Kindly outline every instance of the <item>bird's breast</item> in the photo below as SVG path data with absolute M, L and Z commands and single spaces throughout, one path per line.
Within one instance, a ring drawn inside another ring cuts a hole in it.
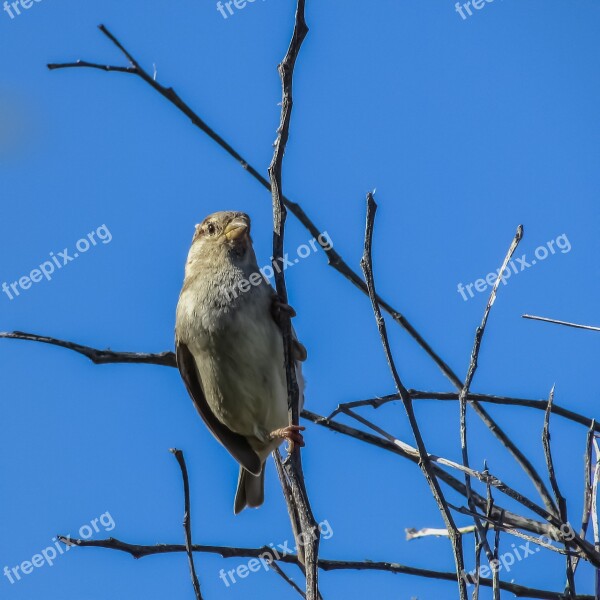
M 183 337 L 195 358 L 205 396 L 211 409 L 219 419 L 232 430 L 243 435 L 263 440 L 270 432 L 287 424 L 287 390 L 281 332 L 271 316 L 272 290 L 267 284 L 258 286 L 243 294 L 239 294 L 232 302 L 205 291 L 201 293 L 191 288 L 182 293 L 178 310 L 178 334 Z

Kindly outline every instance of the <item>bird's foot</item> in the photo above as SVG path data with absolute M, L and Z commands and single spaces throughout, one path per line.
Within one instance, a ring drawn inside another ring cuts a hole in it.
M 294 450 L 295 444 L 301 447 L 306 446 L 301 432 L 307 429 L 303 426 L 295 425 L 291 425 L 284 428 L 277 429 L 270 434 L 270 438 L 274 440 L 276 439 L 287 440 L 288 444 L 287 450 L 290 454 Z
M 272 319 L 281 327 L 281 318 L 282 312 L 288 313 L 289 317 L 292 318 L 296 316 L 296 312 L 293 307 L 286 303 L 283 303 L 278 295 L 274 293 L 271 308 Z M 293 339 L 292 342 L 293 359 L 299 362 L 304 362 L 307 357 L 307 352 L 305 347 L 297 339 Z
M 296 312 L 293 307 L 288 304 L 281 301 L 280 297 L 276 294 L 274 294 L 271 309 L 273 318 L 276 322 L 280 321 L 282 311 L 283 312 L 287 312 L 291 319 L 296 316 Z

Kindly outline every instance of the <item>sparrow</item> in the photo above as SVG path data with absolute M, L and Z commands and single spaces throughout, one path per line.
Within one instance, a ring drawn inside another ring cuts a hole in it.
M 237 514 L 247 507 L 259 507 L 264 501 L 265 459 L 285 440 L 292 444 L 304 445 L 302 433 L 304 427 L 288 425 L 288 398 L 282 332 L 278 324 L 282 309 L 295 316 L 292 308 L 282 302 L 259 269 L 250 234 L 251 220 L 244 212 L 222 211 L 209 215 L 196 227 L 185 267 L 185 276 L 176 311 L 175 342 L 178 369 L 197 410 L 212 434 L 240 465 L 239 475 L 233 513 Z M 304 385 L 300 366 L 308 354 L 293 332 L 293 353 L 302 409 Z

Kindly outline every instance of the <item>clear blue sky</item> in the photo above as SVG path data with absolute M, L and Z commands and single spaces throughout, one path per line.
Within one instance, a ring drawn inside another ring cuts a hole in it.
M 380 293 L 403 312 L 463 378 L 489 289 L 464 301 L 456 286 L 472 284 L 499 266 L 519 223 L 526 229 L 518 257 L 552 241 L 565 247 L 514 276 L 500 290 L 483 344 L 473 390 L 542 399 L 556 382 L 556 403 L 597 418 L 600 335 L 520 319 L 522 312 L 599 325 L 600 7 L 594 0 L 495 0 L 463 20 L 451 1 L 308 2 L 307 19 L 311 30 L 297 64 L 293 121 L 284 170 L 284 192 L 301 204 L 355 268 L 362 252 L 366 191 L 375 188 L 379 206 L 374 245 L 375 274 Z M 12 299 L 0 291 L 0 329 L 30 331 L 112 349 L 154 351 L 172 350 L 175 307 L 194 225 L 211 211 L 234 208 L 252 215 L 257 253 L 263 265 L 271 256 L 270 195 L 174 108 L 137 78 L 81 69 L 48 73 L 44 64 L 77 59 L 124 65 L 122 56 L 95 27 L 104 22 L 163 84 L 170 85 L 265 175 L 279 118 L 280 86 L 276 66 L 287 48 L 293 20 L 293 0 L 256 0 L 225 20 L 212 0 L 178 2 L 41 0 L 14 18 L 0 11 L 0 145 L 3 210 L 0 222 L 0 283 L 17 281 L 49 259 L 105 225 L 88 251 Z M 232 508 L 237 466 L 204 428 L 175 369 L 130 365 L 95 366 L 67 350 L 4 339 L 0 344 L 2 380 L 0 531 L 0 569 L 20 564 L 48 546 L 56 533 L 73 533 L 108 512 L 115 526 L 109 535 L 137 543 L 181 542 L 182 498 L 179 469 L 168 448 L 183 448 L 190 472 L 195 542 L 235 545 L 279 544 L 291 539 L 287 514 L 272 463 L 268 468 L 265 506 L 234 518 Z M 442 527 L 441 518 L 418 469 L 400 458 L 310 425 L 304 455 L 307 484 L 317 518 L 328 521 L 333 533 L 320 550 L 325 558 L 386 560 L 444 570 L 453 568 L 447 539 L 404 541 L 406 527 Z M 306 407 L 325 415 L 342 402 L 393 392 L 368 300 L 329 267 L 320 251 L 288 271 L 289 299 L 299 313 L 295 325 L 308 350 Z M 185 555 L 159 556 L 136 561 L 126 555 L 98 549 L 77 549 L 11 584 L 0 574 L 0 595 L 11 600 L 61 600 L 68 591 L 80 600 L 193 599 Z M 455 585 L 390 574 L 341 572 L 320 575 L 325 599 L 432 600 L 457 597 Z M 227 589 L 217 574 L 247 561 L 199 555 L 196 563 L 206 600 L 296 596 L 274 573 L 255 573 Z M 575 524 L 580 521 L 585 428 L 554 418 L 553 429 L 556 468 Z M 401 375 L 407 387 L 450 391 L 450 385 L 403 330 L 390 323 L 390 336 Z M 459 459 L 458 406 L 423 401 L 416 409 L 430 451 Z M 486 458 L 492 470 L 534 498 L 536 494 L 505 452 L 470 414 L 472 463 L 479 467 Z M 542 470 L 542 412 L 491 406 L 491 412 Z M 524 584 L 554 589 L 564 586 L 563 559 L 537 554 L 519 563 L 507 577 Z M 396 404 L 369 415 L 404 441 L 413 442 L 402 408 Z M 287 243 L 292 252 L 311 236 L 290 216 Z M 591 569 L 582 567 L 579 591 L 592 593 Z M 502 536 L 501 551 L 509 551 L 514 539 Z M 468 563 L 472 565 L 472 539 L 465 539 Z

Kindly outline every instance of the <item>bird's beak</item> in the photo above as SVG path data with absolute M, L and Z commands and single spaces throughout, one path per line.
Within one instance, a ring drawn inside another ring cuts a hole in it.
M 244 220 L 239 219 L 235 219 L 226 226 L 224 233 L 228 241 L 234 241 L 248 235 L 249 229 L 248 223 Z

